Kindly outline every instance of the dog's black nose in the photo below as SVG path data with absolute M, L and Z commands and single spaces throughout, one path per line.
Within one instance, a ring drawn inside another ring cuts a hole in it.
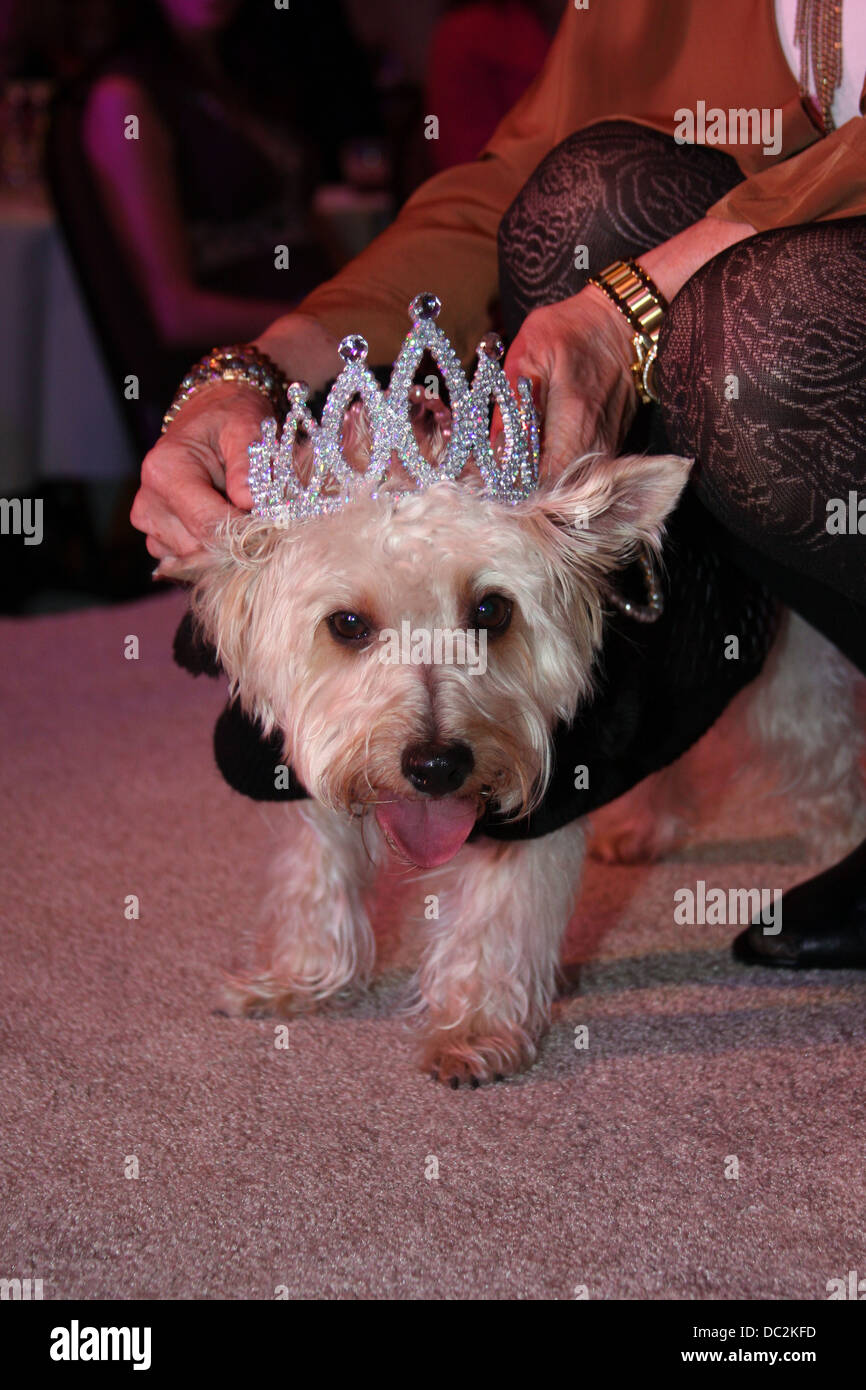
M 429 796 L 443 796 L 458 790 L 474 767 L 473 755 L 469 747 L 461 743 L 431 743 L 411 745 L 404 751 L 401 764 L 403 774 L 413 787 Z

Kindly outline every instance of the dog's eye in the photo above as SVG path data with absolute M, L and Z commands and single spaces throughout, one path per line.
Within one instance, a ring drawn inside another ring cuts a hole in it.
M 332 635 L 339 640 L 345 642 L 356 642 L 370 636 L 370 627 L 368 623 L 363 617 L 356 613 L 348 611 L 338 611 L 328 617 L 327 622 Z
M 512 613 L 512 602 L 500 594 L 492 593 L 484 595 L 480 601 L 476 604 L 470 616 L 470 627 L 486 630 L 491 633 L 500 633 L 505 631 L 510 624 Z

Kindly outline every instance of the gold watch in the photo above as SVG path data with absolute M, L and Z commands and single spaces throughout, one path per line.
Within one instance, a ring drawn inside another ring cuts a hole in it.
M 647 404 L 658 400 L 653 383 L 653 373 L 661 323 L 669 304 L 643 268 L 633 260 L 617 260 L 587 281 L 604 292 L 626 319 L 633 331 L 633 343 L 635 358 L 632 367 L 636 389 L 642 403 Z

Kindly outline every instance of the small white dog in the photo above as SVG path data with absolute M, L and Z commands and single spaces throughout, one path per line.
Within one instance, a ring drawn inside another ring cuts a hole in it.
M 486 806 L 520 818 L 542 799 L 551 771 L 551 733 L 588 696 L 612 575 L 643 546 L 659 551 L 665 522 L 687 480 L 690 461 L 666 455 L 579 461 L 555 483 L 510 506 L 483 494 L 479 481 L 441 480 L 395 502 L 393 478 L 334 512 L 298 519 L 251 517 L 219 534 L 193 588 L 193 615 L 216 648 L 234 691 L 267 732 L 279 730 L 289 762 L 312 798 L 286 807 L 286 837 L 269 900 L 272 927 L 268 968 L 239 984 L 234 998 L 241 1010 L 293 1013 L 367 980 L 374 962 L 374 939 L 364 900 L 378 866 L 391 853 L 426 876 L 421 896 L 438 896 L 438 918 L 424 922 L 425 942 L 416 984 L 426 1032 L 422 1066 L 453 1085 L 503 1077 L 531 1064 L 550 1015 L 562 937 L 576 903 L 584 851 L 584 825 L 578 821 L 541 838 L 505 843 L 469 836 Z M 790 621 L 748 701 L 765 745 L 780 743 L 834 795 L 856 800 L 858 739 L 854 734 L 850 667 L 803 622 Z M 486 668 L 453 662 L 384 660 L 382 634 L 405 631 L 486 633 Z M 673 819 L 654 803 L 651 778 L 636 833 L 646 855 L 664 848 Z M 372 442 L 357 419 L 347 449 L 368 458 Z M 448 439 L 426 421 L 427 453 L 435 464 Z M 644 824 L 650 805 L 660 833 Z

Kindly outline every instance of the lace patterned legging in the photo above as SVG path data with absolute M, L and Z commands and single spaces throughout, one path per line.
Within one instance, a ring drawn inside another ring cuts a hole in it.
M 866 539 L 847 528 L 866 492 L 866 218 L 853 218 L 760 233 L 716 256 L 687 282 L 672 304 L 661 333 L 656 378 L 661 404 L 645 414 L 643 439 L 656 451 L 666 448 L 696 458 L 692 485 L 702 503 L 723 523 L 732 558 L 804 615 L 866 671 Z M 501 299 L 505 332 L 512 338 L 529 310 L 570 297 L 611 260 L 638 255 L 694 223 L 742 177 L 732 158 L 709 148 L 678 145 L 669 137 L 626 121 L 599 123 L 564 140 L 540 164 L 501 221 L 499 237 Z M 587 247 L 588 269 L 576 250 Z

